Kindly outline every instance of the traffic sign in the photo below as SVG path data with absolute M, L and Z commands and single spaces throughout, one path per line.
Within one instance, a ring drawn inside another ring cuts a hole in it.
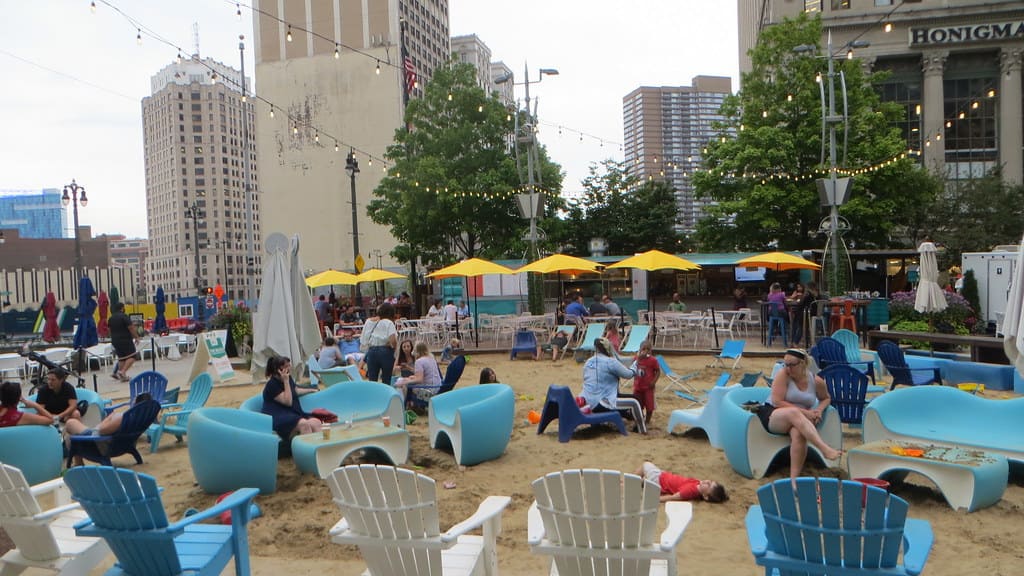
M 213 297 L 207 297 L 205 300 L 205 304 L 206 308 L 211 309 L 215 308 L 215 301 Z
M 357 254 L 355 260 L 355 268 L 357 273 L 362 273 L 365 265 L 365 261 L 361 254 Z

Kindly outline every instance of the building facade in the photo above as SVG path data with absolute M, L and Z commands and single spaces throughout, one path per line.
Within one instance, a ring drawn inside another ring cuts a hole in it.
M 67 212 L 61 202 L 61 191 L 57 189 L 42 189 L 41 191 L 27 190 L 12 190 L 0 191 L 0 229 L 17 229 L 21 238 L 32 238 L 36 239 L 73 237 L 73 232 L 70 228 Z
M 697 76 L 692 80 L 692 86 L 639 87 L 623 97 L 624 150 L 626 166 L 636 175 L 647 180 L 663 180 L 675 189 L 680 232 L 692 232 L 704 214 L 704 207 L 711 201 L 695 198 L 691 178 L 693 171 L 701 165 L 702 151 L 708 141 L 716 135 L 713 123 L 722 119 L 720 108 L 725 97 L 731 93 L 731 79 L 727 77 Z
M 513 82 L 494 83 L 494 79 L 512 76 L 512 70 L 502 61 L 496 61 L 489 64 L 490 70 L 491 84 L 488 90 L 492 94 L 496 93 L 499 100 L 508 106 L 514 105 L 515 101 Z
M 259 266 L 260 224 L 258 206 L 258 171 L 253 169 L 256 158 L 252 100 L 242 101 L 240 72 L 216 61 L 193 56 L 167 66 L 151 78 L 152 94 L 142 100 L 148 232 L 149 243 L 145 266 L 146 289 L 153 292 L 161 286 L 170 300 L 193 295 L 207 287 L 221 283 L 228 299 L 245 298 L 247 286 L 260 281 Z M 250 217 L 253 229 L 255 261 L 249 272 L 247 262 Z M 246 198 L 247 180 L 252 194 Z
M 137 295 L 147 295 L 147 283 L 145 274 L 146 268 L 146 261 L 149 249 L 149 240 L 142 238 L 127 238 L 123 235 L 110 235 L 105 237 L 109 240 L 109 251 L 110 267 L 117 269 L 130 269 L 137 279 L 135 289 Z
M 450 39 L 451 46 L 452 60 L 457 63 L 466 63 L 472 65 L 477 71 L 477 83 L 479 87 L 489 94 L 494 90 L 491 65 L 491 49 L 474 34 L 469 35 L 455 36 Z
M 880 87 L 882 99 L 901 103 L 907 112 L 901 127 L 911 150 L 919 150 L 924 165 L 945 175 L 951 181 L 976 178 L 999 166 L 1007 183 L 1024 183 L 1024 90 L 1022 86 L 1022 63 L 1024 59 L 1024 1 L 950 0 L 739 0 L 739 35 L 741 72 L 751 70 L 747 51 L 755 45 L 761 29 L 805 11 L 820 12 L 825 35 L 831 31 L 833 50 L 845 54 L 847 44 L 855 39 L 871 43 L 866 47 L 857 49 L 856 54 L 870 69 L 891 73 Z

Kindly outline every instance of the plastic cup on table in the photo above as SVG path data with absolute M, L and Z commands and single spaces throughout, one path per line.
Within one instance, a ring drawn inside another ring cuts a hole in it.
M 331 432 L 331 425 L 328 423 L 324 423 L 322 426 L 322 434 L 324 440 L 329 440 Z

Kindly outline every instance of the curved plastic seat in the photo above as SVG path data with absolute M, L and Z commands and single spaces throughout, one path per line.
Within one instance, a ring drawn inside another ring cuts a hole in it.
M 390 416 L 392 422 L 404 427 L 404 411 L 401 394 L 390 386 L 378 382 L 358 381 L 328 388 L 300 397 L 300 405 L 304 411 L 310 412 L 318 408 L 326 409 L 337 415 L 341 422 L 349 419 L 356 420 L 377 419 L 385 415 Z M 262 395 L 258 394 L 243 401 L 239 408 L 246 411 L 261 412 L 263 402 Z
M 687 409 L 672 410 L 670 417 L 667 431 L 671 433 L 676 426 L 683 425 L 693 428 L 700 428 L 705 431 L 712 447 L 721 449 L 721 408 L 726 395 L 733 389 L 740 388 L 740 383 L 729 386 L 716 386 L 710 389 L 707 394 L 707 403 L 703 406 Z
M 514 414 L 514 395 L 510 386 L 503 384 L 484 384 L 455 390 L 433 397 L 430 402 L 428 427 L 431 447 L 438 448 L 450 446 L 459 465 L 472 465 L 500 457 L 505 451 L 511 437 Z
M 62 471 L 63 445 L 60 434 L 54 426 L 25 425 L 0 428 L 0 462 L 13 466 L 21 470 L 26 480 L 31 486 L 59 477 Z
M 279 437 L 273 430 L 271 417 L 261 413 L 238 409 L 210 407 L 197 409 L 189 417 L 187 427 L 189 456 L 192 470 L 198 484 L 207 493 L 219 494 L 244 487 L 257 487 L 263 495 L 276 491 L 276 473 Z

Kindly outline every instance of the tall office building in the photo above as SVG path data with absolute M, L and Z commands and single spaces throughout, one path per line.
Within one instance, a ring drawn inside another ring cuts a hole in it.
M 889 76 L 879 88 L 883 99 L 900 103 L 906 109 L 906 118 L 900 125 L 910 149 L 921 150 L 924 165 L 946 175 L 949 181 L 976 178 L 1001 165 L 1004 179 L 1013 183 L 1024 182 L 1024 132 L 1022 73 L 1024 61 L 1024 1 L 950 0 L 739 0 L 740 71 L 749 72 L 751 62 L 744 55 L 756 44 L 759 33 L 765 27 L 805 12 L 820 12 L 823 28 L 822 47 L 830 31 L 834 51 L 843 57 L 851 40 L 868 41 L 870 46 L 856 49 L 855 56 L 874 71 L 889 71 Z
M 513 82 L 504 82 L 500 84 L 493 83 L 494 79 L 505 77 L 512 74 L 512 70 L 502 61 L 490 62 L 490 75 L 492 83 L 489 89 L 490 93 L 496 93 L 499 100 L 507 105 L 511 105 L 515 104 L 514 87 Z
M 693 171 L 701 165 L 702 150 L 708 141 L 717 134 L 711 124 L 722 119 L 720 108 L 724 98 L 731 93 L 731 79 L 727 77 L 698 76 L 693 79 L 691 86 L 640 87 L 623 97 L 624 144 L 625 162 L 632 172 L 643 179 L 663 180 L 675 189 L 680 232 L 692 232 L 704 213 L 704 208 L 710 201 L 695 198 L 691 178 Z
M 261 275 L 246 273 L 247 204 L 245 196 L 246 153 L 254 196 L 258 181 L 255 168 L 255 147 L 252 100 L 242 101 L 240 72 L 214 60 L 195 56 L 165 67 L 151 79 L 151 95 L 142 100 L 149 251 L 146 260 L 147 291 L 152 294 L 160 286 L 171 299 L 194 295 L 206 288 L 221 284 L 228 299 L 246 298 L 246 286 L 259 282 Z M 258 211 L 254 213 L 256 248 L 260 245 Z
M 450 59 L 448 4 L 446 0 L 259 0 L 254 3 L 259 12 L 254 13 L 256 74 L 261 96 L 277 107 L 272 118 L 268 104 L 260 103 L 257 108 L 258 165 L 261 181 L 262 231 L 301 235 L 301 262 L 305 269 L 354 268 L 353 239 L 357 230 L 360 257 L 372 263 L 380 253 L 383 266 L 395 264 L 389 253 L 397 244 L 387 228 L 370 222 L 365 209 L 385 172 L 381 160 L 394 137 L 395 130 L 403 126 L 406 68 L 417 77 L 411 96 L 417 97 L 436 69 Z M 346 157 L 353 147 L 359 171 L 356 175 L 355 226 L 352 215 L 351 181 L 346 169 Z M 409 61 L 403 62 L 402 41 Z
M 17 229 L 21 238 L 41 239 L 73 237 L 66 211 L 61 202 L 61 191 L 57 189 L 42 189 L 41 191 L 33 190 L 8 190 L 0 191 L 0 229 Z
M 477 80 L 479 87 L 487 93 L 492 92 L 494 86 L 491 65 L 491 49 L 479 39 L 478 35 L 472 34 L 471 35 L 455 36 L 451 38 L 451 46 L 452 60 L 458 63 L 467 63 L 473 65 L 477 72 Z

